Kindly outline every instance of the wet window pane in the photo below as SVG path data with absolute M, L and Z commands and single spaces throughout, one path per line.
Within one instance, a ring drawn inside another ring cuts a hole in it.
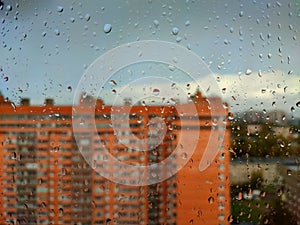
M 0 0 L 1 33 L 0 70 L 0 224 L 229 224 L 299 224 L 300 207 L 299 184 L 300 74 L 299 53 L 300 1 L 281 1 L 155 1 L 151 0 L 113 1 L 34 1 Z

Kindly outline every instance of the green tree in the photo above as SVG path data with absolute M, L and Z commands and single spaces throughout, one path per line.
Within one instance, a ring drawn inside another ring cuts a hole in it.
M 285 208 L 284 204 L 285 203 L 278 199 L 277 199 L 275 203 L 275 205 L 273 209 L 269 214 L 265 216 L 263 220 L 264 224 L 277 225 L 296 225 L 297 223 L 297 221 L 295 217 Z
M 250 178 L 250 185 L 252 189 L 260 189 L 262 185 L 264 177 L 263 179 L 263 172 L 260 170 L 256 170 L 252 172 Z

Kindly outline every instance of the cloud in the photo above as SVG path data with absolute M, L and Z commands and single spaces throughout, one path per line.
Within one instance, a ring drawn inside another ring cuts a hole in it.
M 297 108 L 295 105 L 299 100 L 300 88 L 300 75 L 289 75 L 279 70 L 280 71 L 266 72 L 253 72 L 249 75 L 242 74 L 238 75 L 234 74 L 226 75 L 216 75 L 219 79 L 219 84 L 223 91 L 223 98 L 230 104 L 232 111 L 239 111 L 248 110 L 252 108 L 255 110 L 283 110 L 289 113 L 291 112 L 291 107 Z M 299 108 L 293 113 L 298 117 L 300 116 Z
M 216 74 L 212 75 L 216 82 L 212 82 L 211 77 L 206 77 L 196 82 L 178 81 L 173 83 L 171 79 L 148 77 L 131 81 L 128 84 L 119 86 L 112 86 L 108 89 L 100 91 L 100 94 L 107 104 L 123 104 L 124 98 L 131 98 L 133 102 L 142 101 L 149 102 L 154 101 L 156 104 L 163 103 L 163 99 L 168 100 L 173 99 L 182 102 L 187 102 L 188 96 L 196 91 L 199 83 L 200 89 L 206 96 L 213 96 L 217 95 L 223 98 L 223 101 L 229 103 L 230 111 L 235 112 L 239 112 L 253 109 L 261 111 L 281 110 L 291 113 L 291 107 L 295 108 L 293 115 L 300 118 L 300 111 L 296 104 L 299 100 L 300 88 L 300 76 L 294 75 L 288 75 L 281 71 L 274 71 L 272 72 L 253 72 L 249 75 L 241 74 L 228 74 L 224 75 Z M 205 84 L 204 87 L 200 85 Z

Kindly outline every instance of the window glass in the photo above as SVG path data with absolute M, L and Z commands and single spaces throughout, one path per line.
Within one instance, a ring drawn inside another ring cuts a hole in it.
M 300 140 L 300 75 L 299 52 L 300 4 L 299 0 L 271 1 L 198 1 L 194 0 L 172 1 L 137 0 L 123 1 L 48 1 L 0 0 L 1 45 L 0 50 L 0 203 L 0 224 L 245 224 L 300 224 L 299 174 Z

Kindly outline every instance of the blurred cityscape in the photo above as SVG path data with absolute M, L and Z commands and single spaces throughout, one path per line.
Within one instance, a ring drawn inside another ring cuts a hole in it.
M 194 224 L 225 225 L 229 224 L 254 225 L 262 224 L 277 225 L 300 225 L 300 99 L 300 67 L 299 52 L 300 0 L 208 1 L 189 0 L 181 1 L 120 1 L 98 0 L 80 1 L 0 0 L 1 27 L 0 66 L 0 225 L 63 224 L 81 225 L 100 224 Z
M 191 96 L 191 102 L 177 106 L 131 106 L 127 99 L 124 105 L 113 109 L 117 127 L 112 126 L 112 106 L 105 106 L 102 100 L 87 96 L 81 98 L 77 108 L 80 118 L 75 118 L 72 114 L 72 106 L 56 106 L 53 99 L 46 99 L 44 106 L 30 106 L 30 99 L 22 99 L 21 104 L 17 106 L 1 95 L 0 100 L 0 185 L 1 189 L 0 224 L 164 224 L 299 224 L 300 219 L 299 170 L 300 143 L 299 132 L 299 119 L 286 120 L 284 112 L 247 112 L 235 115 L 226 111 L 218 98 L 213 99 L 222 107 L 215 109 L 213 117 L 207 100 L 198 92 Z M 179 171 L 164 181 L 144 186 L 128 185 L 140 179 L 141 174 L 122 174 L 124 180 L 117 183 L 111 181 L 100 175 L 97 171 L 118 173 L 119 168 L 98 153 L 106 149 L 119 160 L 137 166 L 161 162 L 170 156 L 178 144 L 181 149 L 163 170 L 156 173 L 152 172 L 145 177 L 156 178 L 174 170 Z M 208 168 L 200 173 L 199 168 L 212 133 L 222 140 L 222 145 L 215 144 L 208 147 L 218 149 L 212 159 L 206 162 Z M 92 133 L 88 121 L 92 119 L 90 110 L 91 104 L 96 106 L 93 110 L 96 130 Z M 192 148 L 193 133 L 200 130 L 193 155 L 186 149 Z M 80 138 L 75 141 L 72 123 L 80 127 Z M 180 169 L 180 159 L 190 158 L 185 166 Z M 198 116 L 192 113 L 191 104 L 196 105 Z M 152 118 L 162 118 L 166 126 L 164 130 L 160 122 Z M 126 107 L 130 108 L 129 120 L 126 114 Z M 147 142 L 138 142 L 146 138 Z
M 231 121 L 231 147 L 230 176 L 231 186 L 232 206 L 231 210 L 233 217 L 234 223 L 257 224 L 300 224 L 300 194 L 299 190 L 300 186 L 300 136 L 299 132 L 300 126 L 300 119 L 292 117 L 289 119 L 284 111 L 273 111 L 269 112 L 263 111 L 248 111 L 236 115 Z

